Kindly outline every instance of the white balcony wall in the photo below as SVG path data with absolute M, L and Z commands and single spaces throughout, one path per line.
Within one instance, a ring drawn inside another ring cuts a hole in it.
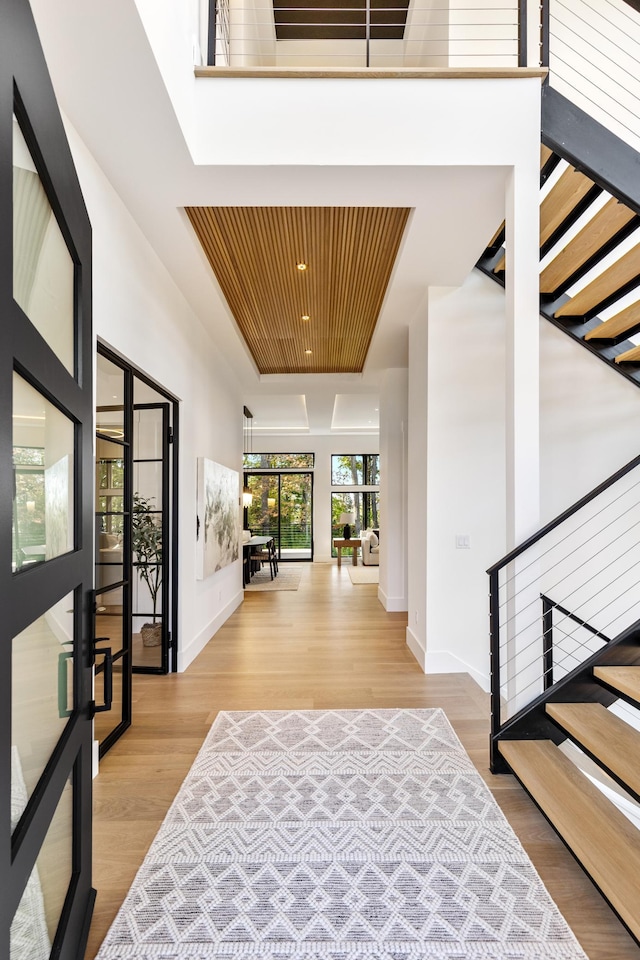
M 550 8 L 550 38 L 549 53 L 550 85 L 634 148 L 640 151 L 640 14 L 622 0 L 603 0 L 595 5 L 584 0 L 552 0 Z

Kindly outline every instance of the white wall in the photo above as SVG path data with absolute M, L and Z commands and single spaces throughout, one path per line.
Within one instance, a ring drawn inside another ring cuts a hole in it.
M 93 229 L 93 253 L 94 333 L 180 399 L 179 544 L 179 669 L 184 670 L 242 599 L 241 563 L 237 562 L 204 581 L 195 581 L 196 459 L 202 455 L 239 471 L 241 467 L 242 435 L 242 407 L 234 385 L 210 335 L 206 333 L 118 197 L 70 125 L 67 130 Z
M 504 553 L 506 540 L 505 387 L 505 298 L 502 289 L 475 270 L 459 290 L 432 289 L 429 302 L 428 392 L 427 547 L 426 672 L 468 672 L 487 689 L 488 685 L 488 580 L 485 570 Z M 457 548 L 457 537 L 468 537 L 469 548 Z
M 380 462 L 382 482 L 380 493 L 380 515 L 384 518 L 385 534 L 380 543 L 380 581 L 378 596 L 386 611 L 404 611 L 408 609 L 407 581 L 407 537 L 408 515 L 407 490 L 408 479 L 407 464 L 408 438 L 408 370 L 404 368 L 390 368 L 383 373 L 380 395 Z
M 548 322 L 541 320 L 540 415 L 541 447 L 541 494 L 542 522 L 546 523 L 630 460 L 640 452 L 640 390 L 589 353 Z
M 314 546 L 314 562 L 331 562 L 331 490 L 346 492 L 357 488 L 346 486 L 331 488 L 331 455 L 349 453 L 379 453 L 379 435 L 344 434 L 328 435 L 288 435 L 270 434 L 257 436 L 254 430 L 251 449 L 253 453 L 290 452 L 315 453 L 314 484 L 313 490 L 314 504 L 313 514 Z M 381 526 L 384 528 L 384 517 Z

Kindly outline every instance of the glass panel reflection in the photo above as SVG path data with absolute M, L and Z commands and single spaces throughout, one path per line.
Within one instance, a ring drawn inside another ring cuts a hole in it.
M 13 120 L 13 297 L 70 373 L 74 374 L 74 264 L 48 200 L 30 152 L 15 116 Z
M 35 865 L 13 919 L 10 932 L 10 960 L 48 960 L 72 876 L 73 856 L 73 792 L 71 776 L 66 783 Z M 12 807 L 14 798 L 14 788 L 12 784 Z
M 97 397 L 96 418 L 96 428 L 99 433 L 119 439 L 124 439 L 124 371 L 102 355 L 98 353 L 97 364 L 96 393 Z
M 13 378 L 13 438 L 14 484 L 12 537 L 12 568 L 14 572 L 34 563 L 53 558 L 74 549 L 74 487 L 73 474 L 74 452 L 74 425 L 67 417 L 14 371 Z
M 73 594 L 71 592 L 14 638 L 12 644 L 12 777 L 18 777 L 18 782 L 12 785 L 12 797 L 24 794 L 25 802 L 31 795 L 65 727 L 73 707 Z

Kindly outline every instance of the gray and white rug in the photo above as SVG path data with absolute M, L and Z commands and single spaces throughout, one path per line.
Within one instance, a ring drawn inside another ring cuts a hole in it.
M 441 710 L 410 710 L 277 711 L 220 713 L 160 830 L 97 957 L 104 960 L 404 960 L 587 960 L 500 810 Z

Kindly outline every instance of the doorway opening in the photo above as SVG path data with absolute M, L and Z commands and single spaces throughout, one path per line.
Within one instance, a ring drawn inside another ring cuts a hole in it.
M 136 673 L 164 674 L 177 669 L 177 581 L 178 401 L 174 396 L 100 342 L 97 360 L 96 447 L 95 491 L 96 645 L 98 655 L 105 649 L 104 660 L 112 660 L 111 710 L 97 716 L 94 731 L 102 757 L 131 723 L 132 675 Z

